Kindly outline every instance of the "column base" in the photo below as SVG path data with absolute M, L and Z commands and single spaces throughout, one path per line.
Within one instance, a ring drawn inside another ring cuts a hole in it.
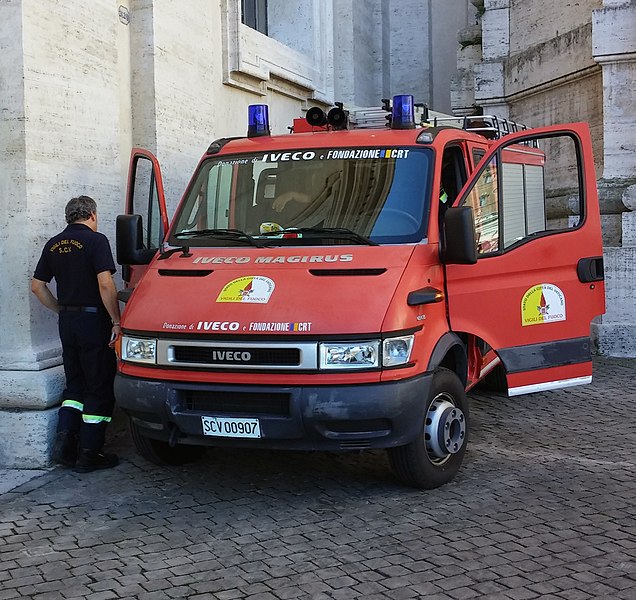
M 50 452 L 55 434 L 57 422 L 57 407 L 44 410 L 30 410 L 0 409 L 0 467 L 14 469 L 40 469 L 50 466 Z
M 53 407 L 60 403 L 65 384 L 65 377 L 62 365 L 41 370 L 8 370 L 0 371 L 0 409 L 15 409 L 42 410 Z
M 16 469 L 40 469 L 50 465 L 50 452 L 55 434 L 58 410 L 65 383 L 64 371 L 62 365 L 40 370 L 10 370 L 0 371 L 0 467 Z

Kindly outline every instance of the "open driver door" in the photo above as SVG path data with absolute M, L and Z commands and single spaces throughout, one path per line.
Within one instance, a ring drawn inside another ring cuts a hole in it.
M 121 300 L 126 302 L 130 294 L 144 273 L 148 265 L 162 244 L 168 229 L 168 221 L 163 183 L 160 166 L 154 154 L 141 148 L 132 148 L 130 159 L 127 188 L 125 214 L 117 216 L 116 239 L 117 262 L 122 265 L 122 275 L 124 282 L 124 288 L 119 295 Z

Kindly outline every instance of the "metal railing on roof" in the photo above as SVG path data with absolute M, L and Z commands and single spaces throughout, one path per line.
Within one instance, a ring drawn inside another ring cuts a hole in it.
M 529 130 L 528 126 L 504 118 L 500 118 L 495 115 L 475 115 L 471 116 L 452 116 L 434 117 L 431 124 L 435 127 L 443 125 L 454 127 L 477 133 L 489 139 L 498 139 L 508 134 Z M 531 145 L 534 147 L 539 147 L 535 139 Z
M 454 116 L 430 110 L 422 104 L 415 104 L 415 121 L 423 126 L 430 125 L 434 127 L 443 126 L 449 126 L 477 133 L 488 139 L 498 139 L 510 133 L 529 130 L 527 126 L 508 119 L 490 115 Z M 385 129 L 388 124 L 387 117 L 388 113 L 386 107 L 356 107 L 349 110 L 349 121 L 353 129 Z M 530 145 L 538 148 L 538 143 L 534 140 Z

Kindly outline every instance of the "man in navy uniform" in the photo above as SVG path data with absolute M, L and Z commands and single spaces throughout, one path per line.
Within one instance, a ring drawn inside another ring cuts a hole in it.
M 113 383 L 116 366 L 113 344 L 120 331 L 120 314 L 116 288 L 111 274 L 116 271 L 108 239 L 97 231 L 97 206 L 94 200 L 86 195 L 70 199 L 65 208 L 67 228 L 47 242 L 34 272 L 31 289 L 43 305 L 59 315 L 59 331 L 66 382 L 62 405 L 59 411 L 57 431 L 52 457 L 54 463 L 75 467 L 76 472 L 85 472 L 117 466 L 119 460 L 116 455 L 103 453 L 106 426 L 110 422 L 114 406 Z M 47 285 L 54 277 L 57 282 L 57 299 Z

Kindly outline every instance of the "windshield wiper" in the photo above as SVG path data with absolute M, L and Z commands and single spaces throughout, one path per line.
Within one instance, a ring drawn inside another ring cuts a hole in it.
M 347 228 L 335 227 L 300 227 L 298 228 L 291 228 L 267 232 L 260 235 L 271 237 L 276 237 L 286 233 L 302 233 L 317 234 L 322 237 L 334 237 L 352 240 L 362 244 L 376 246 L 380 244 Z
M 199 229 L 201 230 L 183 231 L 174 235 L 175 238 L 179 238 L 212 237 L 224 239 L 228 239 L 233 241 L 244 242 L 257 247 L 264 247 L 263 245 L 250 235 L 238 229 Z

